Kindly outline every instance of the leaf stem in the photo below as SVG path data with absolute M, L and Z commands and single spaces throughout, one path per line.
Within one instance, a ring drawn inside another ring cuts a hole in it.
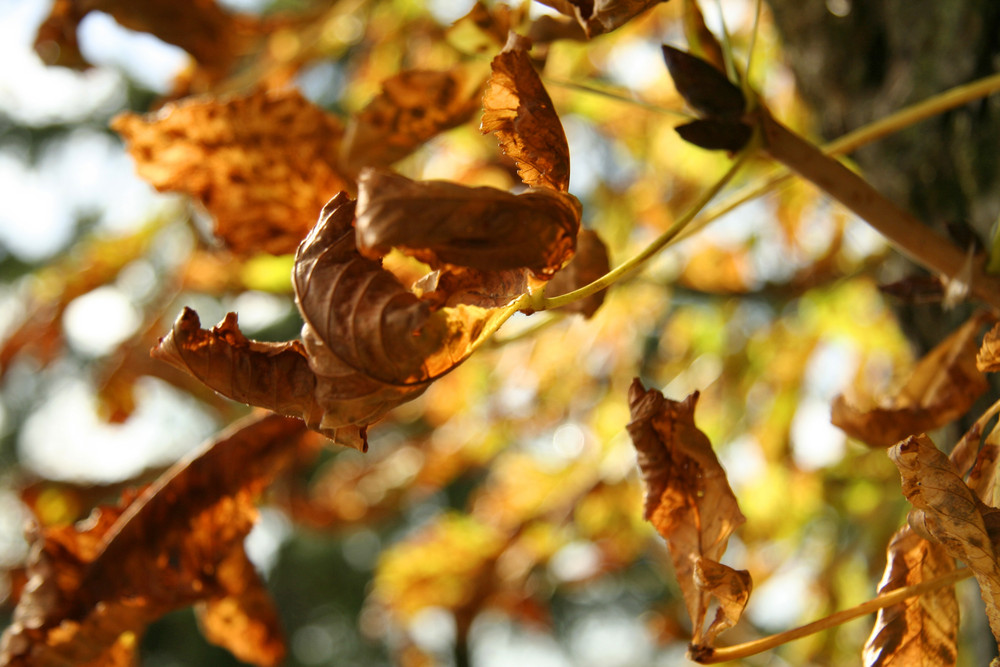
M 855 130 L 825 145 L 820 149 L 828 156 L 846 155 L 868 144 L 954 108 L 1000 91 L 1000 74 L 995 74 L 964 85 L 957 86 Z M 736 193 L 726 201 L 708 211 L 679 235 L 679 239 L 687 238 L 717 219 L 741 205 L 766 193 L 791 180 L 793 173 L 789 169 L 781 168 L 760 183 L 748 187 Z
M 803 626 L 746 643 L 720 648 L 697 646 L 690 646 L 689 653 L 690 658 L 701 664 L 713 664 L 740 659 L 769 650 L 786 643 L 836 626 L 898 603 L 910 598 L 951 585 L 972 575 L 971 569 L 966 567 L 954 570 L 942 576 L 878 596 L 849 609 L 843 610 Z
M 757 152 L 759 142 L 756 135 L 740 153 L 723 176 L 710 188 L 704 192 L 694 204 L 662 234 L 638 254 L 591 283 L 574 291 L 551 298 L 542 298 L 531 304 L 537 310 L 558 308 L 587 297 L 608 287 L 637 269 L 657 253 L 677 238 L 679 234 L 691 221 L 718 193 L 735 175 L 751 156 Z
M 780 123 L 762 107 L 756 113 L 756 120 L 764 140 L 763 149 L 777 160 L 812 182 L 864 220 L 883 235 L 895 248 L 923 266 L 950 279 L 963 275 L 967 262 L 967 254 L 903 209 L 884 197 L 863 178 L 836 160 L 824 154 L 821 150 Z M 969 287 L 971 294 L 995 308 L 1000 308 L 1000 280 L 985 273 L 981 265 L 973 267 Z

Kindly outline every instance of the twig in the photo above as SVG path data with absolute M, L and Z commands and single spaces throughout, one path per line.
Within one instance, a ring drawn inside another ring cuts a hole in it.
M 921 265 L 950 279 L 962 275 L 967 263 L 966 253 L 901 208 L 884 197 L 864 179 L 774 119 L 762 106 L 756 113 L 756 120 L 763 137 L 763 148 L 773 157 L 818 186 L 877 230 L 896 248 Z M 1000 308 L 1000 280 L 985 273 L 981 266 L 973 266 L 969 288 L 974 296 L 995 308 Z
M 769 650 L 788 642 L 825 630 L 901 602 L 906 599 L 948 586 L 969 577 L 973 574 L 970 568 L 960 568 L 939 577 L 878 596 L 849 609 L 842 610 L 824 618 L 800 627 L 746 643 L 720 648 L 697 646 L 690 646 L 689 657 L 702 664 L 713 664 L 740 659 Z

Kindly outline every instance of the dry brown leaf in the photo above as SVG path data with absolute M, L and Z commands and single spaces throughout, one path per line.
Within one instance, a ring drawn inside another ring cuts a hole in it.
M 171 0 L 147 0 L 143 2 L 131 2 L 124 0 L 57 0 L 38 32 L 35 47 L 44 60 L 52 64 L 81 68 L 89 65 L 78 49 L 77 30 L 82 20 L 92 11 L 100 11 L 111 15 L 120 25 L 132 30 L 149 33 L 163 41 L 180 47 L 190 54 L 198 64 L 203 77 L 210 81 L 218 81 L 228 73 L 239 58 L 245 55 L 259 36 L 268 32 L 264 22 L 252 16 L 232 14 L 219 7 L 214 0 L 194 0 L 179 3 Z
M 576 251 L 570 262 L 549 281 L 546 291 L 548 297 L 560 296 L 585 286 L 600 278 L 610 271 L 610 261 L 606 246 L 595 231 L 583 228 L 578 235 Z M 586 318 L 592 317 L 603 303 L 607 290 L 602 290 L 583 299 L 575 301 L 562 309 L 563 311 L 580 313 Z
M 629 399 L 631 415 L 628 431 L 638 454 L 638 462 L 647 487 L 644 515 L 666 540 L 694 630 L 692 644 L 701 645 L 703 624 L 711 595 L 697 584 L 694 564 L 698 558 L 719 561 L 734 530 L 745 521 L 722 468 L 707 437 L 695 426 L 693 414 L 698 397 L 697 391 L 682 402 L 668 400 L 657 390 L 646 390 L 637 378 L 630 388 Z
M 414 181 L 390 172 L 367 169 L 360 176 L 357 223 L 357 246 L 365 256 L 375 258 L 385 255 L 394 246 L 436 268 L 446 265 L 463 266 L 482 271 L 498 271 L 525 268 L 546 279 L 560 269 L 573 254 L 580 223 L 581 211 L 579 203 L 572 195 L 543 188 L 534 188 L 519 195 L 488 187 L 470 187 L 446 181 Z
M 226 573 L 236 551 L 243 560 L 243 541 L 257 517 L 253 499 L 294 456 L 306 429 L 299 421 L 275 415 L 249 418 L 226 431 L 189 460 L 181 462 L 139 493 L 126 496 L 119 507 L 98 509 L 86 522 L 73 526 L 37 529 L 29 562 L 29 581 L 16 609 L 13 624 L 5 631 L 0 649 L 0 661 L 5 665 L 31 667 L 73 664 L 124 664 L 147 624 L 167 612 L 190 605 L 201 600 L 227 596 L 242 586 Z M 277 664 L 266 654 L 249 656 L 257 665 Z M 256 623 L 266 624 L 274 620 L 265 614 L 253 617 Z M 270 627 L 267 635 L 280 641 L 280 628 Z
M 505 47 L 492 61 L 492 70 L 483 99 L 483 114 L 480 131 L 496 135 L 505 154 L 517 162 L 520 178 L 528 187 L 547 188 L 563 192 L 568 190 L 570 175 L 569 149 L 563 128 L 550 98 L 532 65 L 527 53 L 531 42 L 512 32 Z
M 863 654 L 866 667 L 907 667 L 911 665 L 926 665 L 930 667 L 949 667 L 956 664 L 959 609 L 953 585 L 912 597 L 879 610 L 873 629 L 865 645 Z M 929 541 L 917 535 L 907 524 L 895 533 L 888 546 L 886 568 L 878 590 L 879 595 L 934 579 L 955 569 L 954 559 L 950 557 L 942 545 Z
M 711 646 L 719 633 L 735 625 L 739 620 L 745 608 L 752 590 L 752 580 L 748 571 L 735 569 L 710 559 L 697 556 L 694 565 L 694 581 L 700 591 L 716 598 L 720 604 L 715 617 L 707 630 L 701 643 Z
M 988 384 L 984 376 L 976 369 L 977 334 L 990 315 L 980 313 L 970 319 L 961 327 L 940 343 L 918 363 L 904 385 L 892 396 L 871 407 L 866 407 L 841 395 L 836 398 L 833 405 L 831 421 L 849 435 L 873 446 L 888 447 L 908 436 L 926 432 L 940 427 L 965 414 L 979 396 L 987 390 Z
M 437 134 L 466 122 L 480 108 L 481 84 L 473 81 L 461 70 L 455 69 L 448 71 L 416 70 L 404 71 L 384 81 L 381 92 L 351 121 L 344 139 L 342 151 L 343 166 L 350 174 L 356 174 L 364 167 L 386 167 L 408 155 Z
M 277 254 L 292 253 L 306 235 L 328 198 L 349 186 L 349 181 L 336 171 L 342 133 L 340 122 L 304 98 L 298 91 L 291 89 L 271 92 L 257 91 L 245 96 L 216 99 L 195 99 L 167 105 L 155 115 L 122 114 L 112 121 L 112 127 L 125 138 L 140 175 L 161 191 L 180 191 L 199 199 L 216 220 L 215 234 L 235 253 L 246 255 L 263 252 Z
M 641 13 L 666 0 L 542 0 L 543 3 L 552 7 L 565 15 L 575 17 L 590 38 L 609 32 L 623 25 Z
M 889 456 L 900 470 L 903 492 L 915 509 L 910 512 L 909 525 L 920 535 L 941 544 L 951 557 L 964 561 L 973 571 L 976 576 L 994 637 L 1000 641 L 1000 567 L 985 515 L 990 514 L 991 524 L 996 518 L 997 509 L 986 507 L 961 478 L 948 458 L 924 435 L 916 437 L 912 436 L 889 449 Z
M 1000 371 L 1000 323 L 996 323 L 985 336 L 976 358 L 976 367 L 982 372 L 995 372 Z

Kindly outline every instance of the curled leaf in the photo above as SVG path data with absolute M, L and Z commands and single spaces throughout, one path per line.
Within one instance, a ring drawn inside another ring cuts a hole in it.
M 383 81 L 381 92 L 353 119 L 346 132 L 342 151 L 344 168 L 354 175 L 364 166 L 386 167 L 406 156 L 437 134 L 467 121 L 479 108 L 480 84 L 470 83 L 460 70 L 441 71 L 421 70 L 408 70 Z
M 984 372 L 995 372 L 1000 371 L 1000 323 L 996 323 L 985 336 L 976 358 L 976 365 L 979 371 Z
M 987 379 L 976 369 L 977 334 L 989 315 L 980 314 L 971 318 L 918 362 L 911 375 L 898 391 L 875 406 L 867 407 L 841 395 L 836 398 L 833 405 L 831 421 L 848 434 L 872 446 L 888 447 L 908 436 L 926 432 L 942 426 L 964 414 L 988 387 Z
M 716 615 L 706 632 L 702 641 L 703 645 L 712 645 L 717 635 L 723 631 L 735 625 L 739 620 L 745 608 L 752 590 L 752 580 L 748 571 L 735 569 L 707 558 L 696 557 L 694 565 L 694 581 L 700 591 L 716 598 L 720 604 Z
M 948 458 L 925 436 L 912 436 L 889 449 L 889 455 L 900 471 L 903 492 L 914 508 L 909 517 L 909 523 L 918 534 L 942 545 L 950 557 L 964 561 L 973 571 L 979 584 L 981 595 L 986 605 L 986 611 L 994 637 L 1000 641 L 1000 565 L 998 565 L 994 537 L 987 528 L 987 514 L 991 525 L 995 525 L 997 509 L 985 506 L 961 478 Z
M 359 179 L 357 246 L 366 257 L 378 258 L 395 246 L 435 268 L 444 264 L 462 266 L 482 271 L 497 271 L 526 268 L 543 277 L 548 277 L 560 269 L 573 254 L 581 217 L 580 204 L 572 195 L 543 188 L 535 188 L 519 195 L 488 187 L 470 187 L 444 181 L 413 181 L 394 173 L 366 169 Z
M 553 297 L 568 293 L 585 286 L 609 272 L 610 262 L 606 246 L 595 231 L 583 228 L 578 235 L 576 252 L 570 262 L 549 281 L 546 291 L 547 296 Z M 579 312 L 586 318 L 592 317 L 603 303 L 606 291 L 602 290 L 583 299 L 573 302 L 562 309 L 566 312 Z
M 609 32 L 623 25 L 641 13 L 666 0 L 541 0 L 546 4 L 566 15 L 575 17 L 590 38 Z
M 725 76 L 725 74 L 711 64 L 691 54 L 664 44 L 662 50 L 669 71 L 678 92 L 691 107 L 708 118 L 736 120 L 743 112 L 746 104 L 742 91 Z
M 955 665 L 957 658 L 957 637 L 959 610 L 954 587 L 948 586 L 916 596 L 879 610 L 874 626 L 864 648 L 865 667 L 904 667 L 915 664 L 948 667 Z M 934 579 L 955 569 L 954 562 L 942 545 L 927 540 L 914 533 L 910 526 L 904 526 L 895 533 L 888 546 L 886 568 L 878 590 L 879 595 Z
M 271 92 L 257 91 L 245 96 L 216 99 L 195 99 L 165 106 L 155 115 L 122 114 L 114 119 L 111 126 L 125 138 L 140 175 L 161 191 L 180 191 L 197 198 L 215 218 L 217 236 L 236 254 L 292 253 L 307 233 L 328 198 L 350 184 L 336 169 L 342 131 L 339 121 L 304 98 L 298 91 L 291 89 Z
M 504 49 L 492 60 L 492 70 L 483 99 L 483 114 L 480 131 L 496 135 L 505 154 L 517 162 L 520 178 L 528 187 L 547 188 L 563 192 L 568 190 L 570 175 L 569 149 L 563 128 L 550 98 L 533 66 L 527 53 L 530 42 L 512 32 Z
M 179 463 L 140 493 L 127 495 L 119 507 L 98 509 L 84 524 L 38 529 L 29 564 L 29 582 L 16 610 L 13 624 L 5 631 L 0 649 L 3 665 L 128 664 L 124 662 L 148 623 L 164 614 L 204 600 L 223 599 L 235 591 L 252 589 L 256 584 L 240 580 L 253 576 L 246 570 L 231 571 L 227 563 L 247 562 L 242 543 L 257 517 L 253 499 L 293 458 L 305 431 L 300 421 L 274 415 L 249 418 L 210 442 L 190 460 Z M 247 624 L 265 628 L 270 641 L 270 652 L 244 655 L 256 665 L 275 665 L 283 658 L 284 645 L 274 617 L 245 606 Z
M 700 559 L 719 561 L 734 530 L 745 520 L 709 440 L 695 425 L 693 415 L 698 396 L 697 391 L 682 402 L 668 400 L 657 390 L 645 390 L 637 378 L 630 388 L 629 399 L 631 415 L 628 431 L 638 454 L 638 463 L 647 488 L 644 515 L 666 541 L 694 629 L 693 644 L 700 645 L 703 639 L 702 628 L 711 593 L 699 585 L 695 573 L 695 563 Z

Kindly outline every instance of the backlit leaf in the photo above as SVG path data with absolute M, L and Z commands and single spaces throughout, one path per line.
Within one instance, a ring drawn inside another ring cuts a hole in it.
M 723 631 L 735 625 L 739 620 L 745 608 L 752 590 L 752 580 L 748 571 L 735 569 L 707 558 L 696 557 L 694 565 L 694 581 L 700 591 L 717 598 L 719 605 L 716 615 L 706 632 L 702 641 L 705 645 L 712 645 L 716 636 Z
M 552 102 L 532 64 L 527 52 L 531 44 L 525 39 L 512 32 L 504 49 L 492 60 L 492 70 L 483 99 L 483 114 L 480 130 L 484 133 L 495 133 L 504 153 L 516 161 L 521 179 L 529 187 L 548 188 L 563 192 L 568 191 L 570 168 L 568 143 Z
M 252 589 L 256 584 L 237 581 L 249 572 L 229 569 L 229 562 L 244 562 L 243 541 L 257 517 L 253 500 L 292 459 L 305 431 L 300 421 L 274 415 L 250 418 L 226 431 L 187 461 L 182 461 L 141 492 L 126 496 L 119 507 L 99 509 L 83 524 L 38 529 L 29 564 L 29 582 L 15 612 L 14 622 L 4 633 L 0 655 L 3 665 L 121 664 L 122 643 L 134 645 L 148 623 L 166 613 L 203 600 L 224 598 L 239 590 Z M 284 651 L 279 628 L 272 625 L 276 618 L 246 606 L 248 626 L 265 627 L 271 643 L 270 652 L 247 654 L 245 658 L 258 665 L 274 665 L 281 661 Z M 240 643 L 241 639 L 227 638 L 225 643 Z
M 1000 640 L 1000 571 L 993 539 L 989 533 L 984 515 L 998 511 L 983 504 L 957 473 L 949 459 L 925 436 L 907 438 L 890 449 L 888 454 L 900 471 L 903 493 L 915 508 L 910 514 L 909 523 L 917 533 L 941 544 L 951 557 L 964 561 L 973 571 L 979 584 L 986 611 L 994 637 Z
M 630 388 L 629 399 L 631 415 L 628 431 L 638 454 L 638 463 L 647 487 L 644 515 L 654 526 L 667 543 L 694 630 L 692 644 L 699 645 L 703 640 L 702 628 L 711 594 L 698 584 L 695 573 L 695 563 L 699 559 L 719 561 L 734 530 L 745 521 L 722 468 L 707 437 L 695 426 L 693 414 L 698 397 L 697 391 L 682 402 L 666 399 L 658 390 L 645 390 L 637 378 Z
M 879 610 L 873 629 L 864 648 L 865 667 L 906 667 L 910 665 L 921 665 L 945 667 L 955 665 L 957 658 L 957 637 L 959 610 L 954 587 L 948 586 L 913 597 Z M 907 525 L 899 529 L 894 535 L 888 547 L 886 568 L 878 590 L 880 595 L 936 578 L 955 569 L 954 562 L 942 545 L 928 541 L 918 535 Z
M 837 426 L 853 437 L 873 446 L 888 447 L 908 436 L 926 432 L 940 427 L 965 414 L 979 396 L 987 390 L 988 384 L 984 376 L 976 369 L 977 335 L 989 316 L 981 314 L 971 318 L 961 327 L 940 343 L 918 363 L 904 385 L 893 395 L 884 399 L 874 406 L 867 407 L 840 395 L 834 401 L 831 420 Z
M 977 355 L 976 362 L 978 370 L 985 372 L 995 372 L 1000 371 L 1000 323 L 996 323 L 985 336 L 980 349 Z
M 455 69 L 448 71 L 412 70 L 402 72 L 382 82 L 382 91 L 351 122 L 344 137 L 343 156 L 345 170 L 355 175 L 363 166 L 386 167 L 408 155 L 437 134 L 467 121 L 480 107 L 480 87 L 474 82 L 469 82 L 461 70 Z
M 535 188 L 519 195 L 488 187 L 470 187 L 446 181 L 413 181 L 391 172 L 364 170 L 359 181 L 357 233 L 358 247 L 366 257 L 380 257 L 395 246 L 435 268 L 444 264 L 463 266 L 483 271 L 498 271 L 527 268 L 541 277 L 551 276 L 573 255 L 582 212 L 579 203 L 572 195 L 543 188 Z
M 350 184 L 336 169 L 342 132 L 340 122 L 304 98 L 293 89 L 273 92 L 257 91 L 245 96 L 216 99 L 194 99 L 167 105 L 154 115 L 123 114 L 115 118 L 111 126 L 125 138 L 140 175 L 160 191 L 181 191 L 198 199 L 215 218 L 215 234 L 236 254 L 291 253 L 306 235 L 326 201 Z
M 546 4 L 569 16 L 574 16 L 585 30 L 588 37 L 594 37 L 611 31 L 623 25 L 641 13 L 666 0 L 541 0 Z

